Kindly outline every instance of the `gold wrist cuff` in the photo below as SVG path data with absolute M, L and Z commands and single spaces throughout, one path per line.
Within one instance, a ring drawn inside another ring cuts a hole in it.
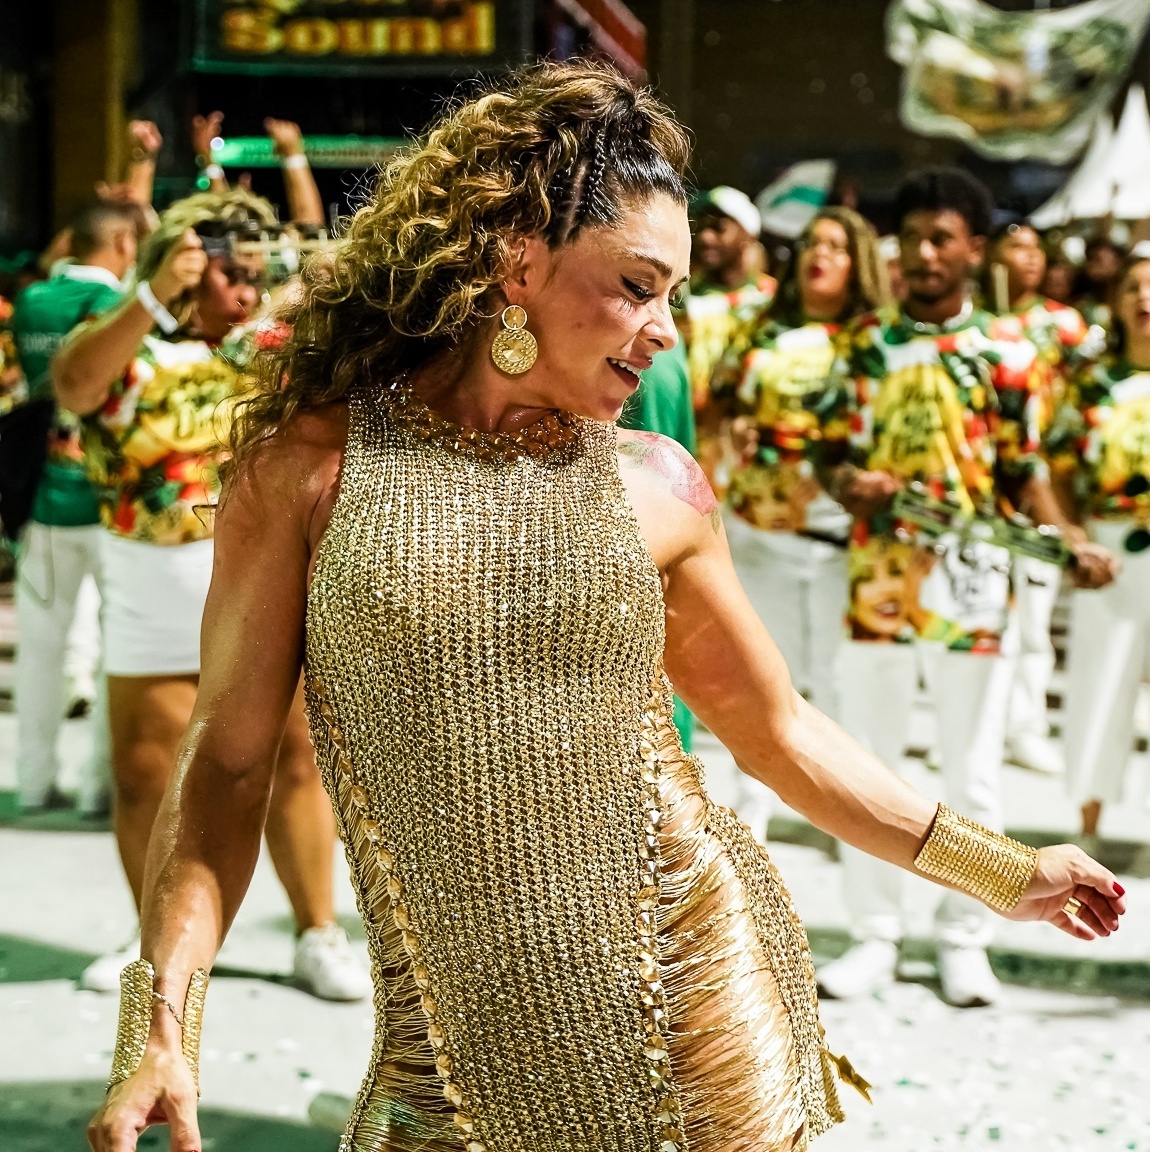
M 940 803 L 931 831 L 914 862 L 915 868 L 927 876 L 946 882 L 979 899 L 998 912 L 1009 912 L 1017 906 L 1033 877 L 1037 859 L 1037 850 L 971 821 Z
M 150 1033 L 154 1004 L 158 1001 L 167 1002 L 154 991 L 155 973 L 150 961 L 140 959 L 125 967 L 121 973 L 121 994 L 116 1043 L 108 1085 L 109 1089 L 125 1080 L 137 1071 L 143 1058 Z M 182 1020 L 177 1016 L 181 1029 L 181 1041 L 183 1054 L 192 1072 L 198 1094 L 200 1041 L 204 1004 L 209 977 L 205 970 L 197 969 L 191 976 L 185 998 Z

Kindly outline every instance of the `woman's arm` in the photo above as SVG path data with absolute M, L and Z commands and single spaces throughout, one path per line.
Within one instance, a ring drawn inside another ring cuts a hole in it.
M 212 140 L 220 136 L 224 117 L 222 112 L 217 110 L 210 113 L 206 116 L 193 115 L 190 132 L 191 141 L 198 165 L 208 175 L 210 190 L 216 193 L 226 193 L 230 188 L 222 168 L 214 162 L 212 151 Z
M 667 620 L 666 669 L 679 695 L 728 748 L 742 769 L 767 784 L 789 805 L 821 829 L 866 852 L 911 870 L 934 824 L 938 806 L 919 794 L 793 691 L 785 664 L 739 585 L 709 490 L 697 465 L 672 442 L 648 435 L 640 444 L 619 444 L 628 490 L 646 538 L 663 576 Z M 1022 918 L 1043 918 L 1083 938 L 1111 932 L 1125 906 L 1112 875 L 1074 847 L 1042 849 L 1032 884 L 1015 914 Z M 1058 910 L 1072 894 L 1088 905 L 1076 920 Z M 1094 894 L 1087 902 L 1083 885 Z
M 60 405 L 80 416 L 98 411 L 107 402 L 113 383 L 122 377 L 136 355 L 143 339 L 157 322 L 136 294 L 131 296 L 99 319 L 76 329 L 53 358 L 51 369 L 53 383 Z M 190 229 L 168 251 L 150 282 L 151 292 L 165 308 L 185 291 L 198 285 L 207 262 L 200 238 Z
M 291 223 L 316 227 L 324 227 L 325 216 L 321 195 L 304 151 L 302 135 L 298 125 L 293 122 L 269 118 L 264 121 L 264 128 L 275 144 L 275 150 L 281 161 L 285 190 L 288 206 L 288 218 Z
M 309 565 L 334 499 L 346 426 L 341 412 L 301 417 L 272 441 L 256 449 L 240 468 L 217 515 L 214 570 L 201 635 L 202 669 L 196 705 L 177 765 L 160 810 L 150 844 L 142 912 L 142 955 L 155 970 L 155 991 L 177 1008 L 183 1006 L 192 974 L 198 969 L 209 970 L 248 886 L 258 855 L 279 745 L 301 672 Z M 157 999 L 145 1056 L 136 1073 L 112 1089 L 88 1132 L 96 1152 L 130 1150 L 147 1123 L 171 1123 L 173 1152 L 199 1152 L 195 1115 L 196 1092 L 173 1013 Z

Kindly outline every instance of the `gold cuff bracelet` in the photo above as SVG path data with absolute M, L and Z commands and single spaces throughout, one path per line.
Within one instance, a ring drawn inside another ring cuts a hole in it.
M 1037 862 L 1037 850 L 971 821 L 940 803 L 930 832 L 914 863 L 916 869 L 927 876 L 946 882 L 979 899 L 997 911 L 1008 912 L 1016 907 L 1030 884 Z
M 192 974 L 186 993 L 182 1019 L 176 1012 L 170 1001 L 154 990 L 155 973 L 150 961 L 140 959 L 125 967 L 121 974 L 121 994 L 116 1043 L 108 1085 L 109 1089 L 125 1080 L 137 1071 L 143 1058 L 150 1032 L 154 1004 L 158 1001 L 165 1004 L 180 1025 L 182 1052 L 192 1072 L 198 1094 L 200 1041 L 204 1004 L 209 977 L 205 970 L 199 968 Z

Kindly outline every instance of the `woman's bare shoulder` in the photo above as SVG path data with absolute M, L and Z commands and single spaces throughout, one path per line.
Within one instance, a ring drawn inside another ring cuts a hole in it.
M 348 433 L 349 413 L 347 403 L 339 402 L 291 414 L 273 433 L 247 447 L 233 466 L 225 501 L 246 505 L 253 512 L 287 515 L 302 522 L 309 537 L 318 540 L 330 516 L 337 495 Z
M 621 477 L 642 535 L 657 566 L 666 575 L 678 561 L 711 548 L 721 532 L 721 519 L 715 495 L 704 473 L 689 452 L 671 438 L 651 432 L 618 430 L 618 452 Z
M 625 480 L 628 472 L 636 471 L 651 481 L 669 498 L 692 509 L 716 530 L 719 522 L 718 502 L 705 474 L 689 452 L 674 440 L 658 433 L 617 429 L 618 449 Z

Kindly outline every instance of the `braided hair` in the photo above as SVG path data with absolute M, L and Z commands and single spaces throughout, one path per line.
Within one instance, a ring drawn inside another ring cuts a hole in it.
M 293 334 L 279 350 L 258 361 L 260 391 L 238 412 L 233 441 L 236 453 L 271 434 L 294 412 L 335 402 L 366 381 L 386 381 L 457 345 L 491 318 L 518 237 L 540 237 L 553 249 L 569 244 L 586 228 L 618 225 L 627 209 L 661 193 L 686 206 L 685 171 L 689 154 L 687 134 L 655 96 L 606 65 L 584 61 L 541 64 L 511 72 L 450 107 L 423 140 L 395 156 L 381 173 L 375 192 L 356 214 L 336 252 L 305 266 L 297 300 L 284 316 Z

